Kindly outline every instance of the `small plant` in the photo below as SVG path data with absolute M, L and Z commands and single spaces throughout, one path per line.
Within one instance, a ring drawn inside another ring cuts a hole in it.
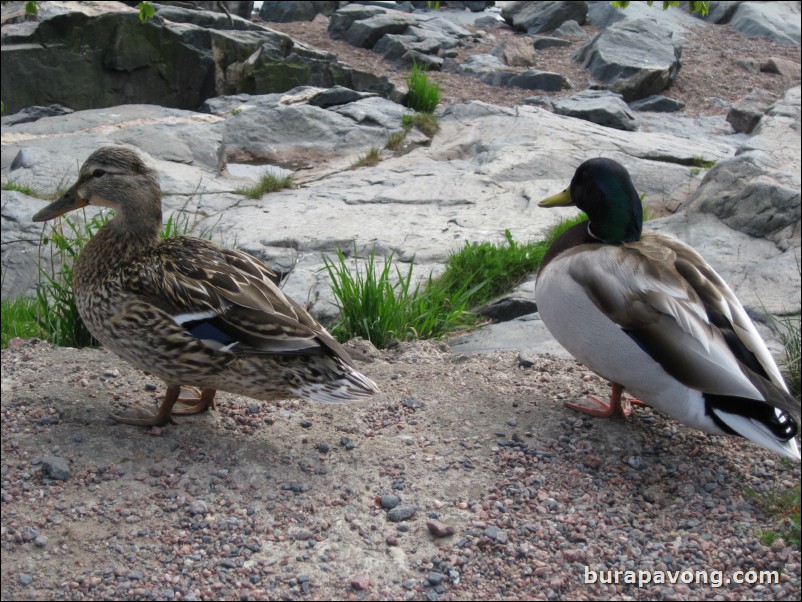
M 380 161 L 380 150 L 376 147 L 372 147 L 364 154 L 359 156 L 355 162 L 350 167 L 350 169 L 356 169 L 361 167 L 377 165 Z
M 156 15 L 156 10 L 151 1 L 143 1 L 138 4 L 138 8 L 139 12 L 138 16 L 141 22 L 145 23 Z
M 292 175 L 280 176 L 267 172 L 262 175 L 258 183 L 251 187 L 238 188 L 233 192 L 255 199 L 261 198 L 264 194 L 277 191 L 286 188 L 292 188 L 294 185 Z
M 425 135 L 430 138 L 434 136 L 440 129 L 439 123 L 436 117 L 430 113 L 420 113 L 406 114 L 402 117 L 402 125 L 406 130 L 414 126 Z
M 36 299 L 22 297 L 14 300 L 2 300 L 2 348 L 5 349 L 12 338 L 19 337 L 23 339 L 28 339 L 36 337 L 45 337 L 37 321 L 37 310 L 38 304 Z
M 31 188 L 13 181 L 8 181 L 3 183 L 2 184 L 2 190 L 15 191 L 20 192 L 29 196 L 36 196 Z
M 408 91 L 408 97 L 407 106 L 418 112 L 431 113 L 436 109 L 441 97 L 441 92 L 438 84 L 429 82 L 427 70 L 413 61 L 413 68 L 411 73 L 407 80 Z
M 800 485 L 798 482 L 791 488 L 782 492 L 772 491 L 762 494 L 749 490 L 745 491 L 746 495 L 752 498 L 761 509 L 776 522 L 776 526 L 770 530 L 760 531 L 756 534 L 765 545 L 769 546 L 780 537 L 788 544 L 795 544 L 798 548 L 802 542 L 800 523 L 802 496 Z
M 50 224 L 49 234 L 43 236 L 39 260 L 37 264 L 40 280 L 37 286 L 35 305 L 35 319 L 31 325 L 16 327 L 21 331 L 35 329 L 42 337 L 59 346 L 83 347 L 97 346 L 97 342 L 85 326 L 77 310 L 73 286 L 73 265 L 89 241 L 115 214 L 108 210 L 88 220 L 84 214 L 83 226 L 66 216 Z M 171 215 L 164 224 L 160 233 L 161 239 L 186 235 L 189 229 L 189 216 L 182 210 Z M 50 269 L 46 268 L 41 255 L 45 248 L 49 256 Z M 3 325 L 4 338 L 7 328 Z
M 389 150 L 399 150 L 403 145 L 405 141 L 408 129 L 406 128 L 402 129 L 389 135 L 385 148 Z
M 697 13 L 703 16 L 708 15 L 710 1 L 704 0 L 702 1 L 692 1 L 688 2 L 688 7 L 691 13 Z M 662 5 L 663 11 L 672 6 L 680 6 L 681 2 L 678 0 L 663 0 Z M 629 1 L 613 1 L 612 3 L 615 7 L 623 9 L 627 8 L 630 3 Z M 647 3 L 650 7 L 654 4 L 653 0 L 648 0 Z
M 235 117 L 241 114 L 242 113 L 242 109 L 240 108 L 235 108 L 231 110 L 231 115 Z
M 413 262 L 405 273 L 392 263 L 392 256 L 385 258 L 381 267 L 377 264 L 374 250 L 360 267 L 358 260 L 354 259 L 353 270 L 349 265 L 342 250 L 338 250 L 336 261 L 324 256 L 324 264 L 331 280 L 331 285 L 340 314 L 340 320 L 332 327 L 332 334 L 342 341 L 358 336 L 370 340 L 376 347 L 385 348 L 391 341 L 439 337 L 451 331 L 474 323 L 474 316 L 467 311 L 468 300 L 473 292 L 465 285 L 450 294 L 436 284 L 430 276 L 423 287 L 420 283 L 413 285 Z
M 50 225 L 50 233 L 43 238 L 43 244 L 48 246 L 50 257 L 50 270 L 46 269 L 42 260 L 38 262 L 40 281 L 37 287 L 37 319 L 48 340 L 56 345 L 74 347 L 94 347 L 98 344 L 81 319 L 77 309 L 73 288 L 73 264 L 91 238 L 111 217 L 111 212 L 104 212 L 86 221 L 82 226 L 68 218 L 63 218 Z
M 541 241 L 523 243 L 515 242 L 509 230 L 505 230 L 506 244 L 466 242 L 462 249 L 450 255 L 446 263 L 446 269 L 438 281 L 439 285 L 447 291 L 458 289 L 468 282 L 485 284 L 470 299 L 471 307 L 477 306 L 505 293 L 518 284 L 526 275 L 537 271 L 548 249 L 557 237 L 571 227 L 586 220 L 586 216 L 582 214 L 562 221 L 550 229 L 545 239 Z

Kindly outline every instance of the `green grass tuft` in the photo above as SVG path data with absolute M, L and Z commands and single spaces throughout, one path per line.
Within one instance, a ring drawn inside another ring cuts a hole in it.
M 261 177 L 258 183 L 254 186 L 235 189 L 234 193 L 243 195 L 253 199 L 260 199 L 264 194 L 277 191 L 286 188 L 293 188 L 294 184 L 292 175 L 280 176 L 270 173 L 264 173 Z
M 422 113 L 418 112 L 413 114 L 405 114 L 402 118 L 402 124 L 404 128 L 410 128 L 414 126 L 425 135 L 430 138 L 439 132 L 440 127 L 437 119 L 432 113 Z
M 372 147 L 364 154 L 359 156 L 355 162 L 350 167 L 350 169 L 356 169 L 361 167 L 377 165 L 381 160 L 380 151 L 377 147 Z
M 389 135 L 385 148 L 389 150 L 399 150 L 403 145 L 406 139 L 407 131 L 406 127 L 405 129 L 400 130 Z
M 385 348 L 392 340 L 408 340 L 420 338 L 436 338 L 456 329 L 471 325 L 476 319 L 467 309 L 468 300 L 472 293 L 467 284 L 450 294 L 435 284 L 430 275 L 425 284 L 413 284 L 413 262 L 405 274 L 393 262 L 391 256 L 378 265 L 374 251 L 361 263 L 355 258 L 351 267 L 342 250 L 338 250 L 336 260 L 323 257 L 341 318 L 332 328 L 332 335 L 343 341 L 359 336 L 371 341 L 377 348 Z
M 413 69 L 407 80 L 408 92 L 407 106 L 417 112 L 431 113 L 435 110 L 441 99 L 441 91 L 438 84 L 429 81 L 427 69 L 418 65 L 417 63 L 413 61 Z
M 481 282 L 485 285 L 475 293 L 470 300 L 472 306 L 480 305 L 508 291 L 518 284 L 527 274 L 537 271 L 548 249 L 557 237 L 571 227 L 587 219 L 583 213 L 575 217 L 561 221 L 550 229 L 545 239 L 540 241 L 523 243 L 515 242 L 509 230 L 505 231 L 505 243 L 500 244 L 485 242 L 466 242 L 462 249 L 454 253 L 448 258 L 445 270 L 438 283 L 448 291 L 458 289 L 468 282 Z
M 8 182 L 3 182 L 1 188 L 3 190 L 20 192 L 29 196 L 36 196 L 33 190 L 28 186 L 22 185 L 16 182 L 12 181 L 6 181 Z
M 800 522 L 802 499 L 802 491 L 798 482 L 791 488 L 780 493 L 773 491 L 762 494 L 749 490 L 745 491 L 746 495 L 754 500 L 761 509 L 776 522 L 776 526 L 770 530 L 758 531 L 757 535 L 765 545 L 769 546 L 781 537 L 788 545 L 794 544 L 799 548 L 802 543 L 802 533 L 800 527 Z
M 1 317 L 2 325 L 1 345 L 4 350 L 12 338 L 18 337 L 23 339 L 38 338 L 44 338 L 44 335 L 37 321 L 37 300 L 32 298 L 19 298 L 11 300 L 2 300 L 2 313 Z

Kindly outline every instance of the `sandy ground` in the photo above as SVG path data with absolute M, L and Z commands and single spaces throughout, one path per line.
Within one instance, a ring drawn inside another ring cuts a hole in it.
M 689 430 L 643 407 L 629 421 L 586 418 L 564 408 L 561 401 L 608 391 L 606 383 L 573 361 L 544 356 L 528 359 L 511 352 L 467 356 L 452 353 L 446 343 L 416 342 L 380 352 L 362 344 L 372 361 L 360 367 L 383 388 L 372 401 L 328 407 L 298 400 L 270 404 L 220 393 L 217 412 L 183 418 L 163 429 L 116 425 L 108 414 L 135 403 L 157 404 L 163 384 L 135 370 L 104 350 L 57 348 L 42 342 L 19 343 L 2 352 L 2 599 L 588 599 L 614 596 L 632 599 L 798 599 L 800 592 L 800 552 L 782 541 L 763 546 L 760 533 L 778 528 L 776 517 L 766 516 L 756 498 L 782 492 L 800 479 L 800 468 L 744 440 L 709 436 Z M 713 571 L 775 570 L 780 583 L 774 585 L 648 584 L 586 584 L 586 570 L 681 571 Z

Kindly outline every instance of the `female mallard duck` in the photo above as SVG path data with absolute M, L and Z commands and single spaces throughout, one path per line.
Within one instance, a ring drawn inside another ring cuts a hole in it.
M 46 221 L 88 204 L 112 208 L 117 213 L 88 243 L 72 268 L 77 309 L 89 330 L 103 345 L 138 368 L 163 379 L 169 387 L 157 415 L 134 411 L 113 417 L 127 424 L 162 425 L 171 420 L 171 414 L 192 414 L 209 408 L 218 389 L 265 400 L 299 396 L 330 404 L 368 396 L 378 391 L 376 384 L 355 370 L 347 352 L 302 308 L 274 285 L 275 273 L 255 258 L 195 237 L 159 238 L 162 223 L 161 194 L 157 173 L 146 165 L 137 153 L 122 147 L 104 147 L 94 152 L 81 167 L 78 181 L 59 199 L 35 214 L 33 221 Z M 199 399 L 178 399 L 182 385 L 203 389 Z M 183 408 L 173 411 L 176 401 Z
M 631 409 L 622 406 L 621 393 L 623 388 L 653 407 L 690 426 L 714 434 L 740 435 L 783 455 L 799 460 L 801 456 L 795 438 L 801 407 L 790 394 L 766 346 L 738 300 L 718 274 L 691 247 L 669 236 L 642 233 L 642 205 L 628 173 L 617 161 L 593 158 L 579 166 L 568 189 L 539 203 L 544 207 L 575 205 L 587 214 L 590 219 L 568 230 L 555 241 L 544 258 L 538 275 L 536 296 L 540 316 L 554 337 L 581 362 L 614 384 L 609 403 L 592 399 L 605 410 L 589 410 L 575 404 L 569 406 L 596 415 L 627 414 Z

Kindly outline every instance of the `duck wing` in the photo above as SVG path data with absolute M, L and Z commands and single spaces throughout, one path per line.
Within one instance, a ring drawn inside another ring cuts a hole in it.
M 136 291 L 139 296 L 168 314 L 173 322 L 181 326 L 190 335 L 225 352 L 281 355 L 304 354 L 323 354 L 336 356 L 350 366 L 354 366 L 344 348 L 300 306 L 285 295 L 277 285 L 278 277 L 268 266 L 246 253 L 223 248 L 208 241 L 189 237 L 166 239 L 133 267 L 138 277 Z
M 800 419 L 800 404 L 790 395 L 779 371 L 765 344 L 740 303 L 721 277 L 690 247 L 675 239 L 655 234 L 646 234 L 637 242 L 617 246 L 605 245 L 595 249 L 592 261 L 581 259 L 591 254 L 575 253 L 569 265 L 569 273 L 583 288 L 592 302 L 674 378 L 683 384 L 702 393 L 714 414 L 732 429 L 744 433 L 732 423 L 748 420 L 771 423 L 769 428 L 781 437 L 790 438 L 797 432 L 787 415 Z

